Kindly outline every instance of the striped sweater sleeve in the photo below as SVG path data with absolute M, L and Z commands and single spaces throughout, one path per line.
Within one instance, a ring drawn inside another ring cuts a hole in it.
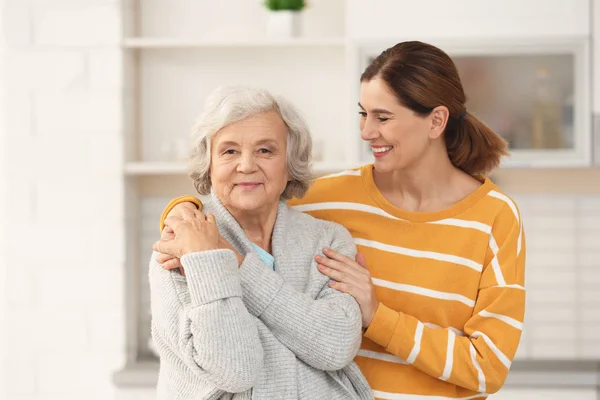
M 520 340 L 524 320 L 525 298 L 524 280 L 525 246 L 522 225 L 518 212 L 507 206 L 498 216 L 492 228 L 486 258 L 489 262 L 483 268 L 473 315 L 465 324 L 462 331 L 452 328 L 432 327 L 405 313 L 393 310 L 381 303 L 365 335 L 369 339 L 382 346 L 389 352 L 405 360 L 416 368 L 429 375 L 469 390 L 490 394 L 496 392 L 503 386 Z

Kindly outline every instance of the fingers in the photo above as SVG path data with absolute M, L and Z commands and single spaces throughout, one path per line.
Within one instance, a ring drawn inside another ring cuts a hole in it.
M 318 266 L 319 271 L 330 278 L 336 281 L 356 286 L 360 285 L 361 281 L 355 276 L 346 272 L 339 270 L 330 268 L 320 263 Z
M 183 270 L 183 268 L 179 259 L 178 258 L 174 258 L 162 264 L 163 269 L 168 270 L 179 269 Z
M 328 248 L 324 248 L 323 251 L 324 254 L 331 259 L 343 262 L 354 261 L 353 259 L 349 257 L 337 252 L 332 249 Z
M 358 252 L 356 256 L 356 260 L 357 264 L 366 269 L 368 269 L 366 262 L 366 260 L 364 255 L 362 252 Z
M 157 252 L 169 255 L 176 257 L 180 257 L 180 254 L 177 254 L 177 250 L 174 244 L 174 241 L 165 241 L 159 240 L 153 244 L 153 250 Z
M 357 263 L 355 261 L 347 257 L 344 261 L 340 261 L 318 255 L 314 258 L 318 263 L 326 267 L 358 277 L 361 277 L 365 275 L 361 266 L 353 266 Z
M 206 213 L 205 217 L 207 222 L 211 224 L 216 225 L 216 220 L 213 214 L 211 213 Z
M 360 292 L 356 286 L 347 283 L 341 282 L 331 281 L 328 285 L 333 288 L 344 293 L 348 293 L 358 301 L 360 306 L 360 302 L 359 300 L 360 296 Z
M 176 235 L 177 232 L 183 223 L 183 219 L 179 217 L 167 217 L 164 221 L 165 227 L 167 227 Z
M 185 221 L 191 220 L 197 218 L 199 213 L 200 214 L 202 213 L 196 209 L 192 209 L 186 208 L 180 211 L 181 218 Z
M 170 212 L 168 213 L 167 217 L 177 217 L 182 218 L 182 212 L 185 210 L 193 211 L 196 210 L 196 205 L 190 202 L 184 202 L 178 204 L 174 206 Z
M 161 240 L 171 240 L 175 238 L 175 234 L 171 228 L 167 226 L 166 225 L 161 234 Z
M 156 259 L 158 263 L 163 264 L 170 260 L 174 259 L 176 257 L 172 257 L 174 256 L 167 254 L 165 254 L 159 253 Z

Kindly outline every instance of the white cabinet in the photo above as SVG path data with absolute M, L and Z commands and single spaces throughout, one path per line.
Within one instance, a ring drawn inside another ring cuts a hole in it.
M 225 84 L 247 84 L 264 87 L 289 99 L 300 108 L 311 128 L 315 143 L 315 174 L 333 172 L 371 161 L 359 137 L 357 109 L 359 77 L 369 58 L 390 45 L 403 40 L 418 39 L 438 45 L 456 60 L 470 98 L 469 109 L 482 114 L 484 120 L 513 141 L 514 155 L 505 165 L 551 166 L 584 165 L 590 162 L 590 5 L 588 0 L 508 0 L 500 2 L 473 0 L 420 2 L 391 0 L 311 0 L 302 15 L 302 36 L 294 39 L 269 39 L 265 34 L 267 14 L 260 0 L 211 1 L 207 0 L 123 0 L 124 116 L 125 163 L 123 169 L 126 178 L 128 294 L 134 298 L 129 303 L 129 362 L 135 362 L 149 357 L 146 270 L 151 243 L 158 238 L 157 222 L 164 203 L 174 195 L 195 193 L 187 177 L 185 160 L 189 145 L 188 135 L 208 93 L 217 86 Z M 561 115 L 572 99 L 573 122 L 569 133 L 562 129 L 557 136 L 562 144 L 553 148 L 533 145 L 537 143 L 527 129 L 530 124 L 531 83 L 540 64 L 556 71 L 552 81 L 563 89 Z M 497 98 L 504 105 L 521 106 L 511 110 L 501 110 L 490 105 L 489 98 Z M 472 73 L 477 68 L 487 79 L 489 86 L 481 86 Z M 506 121 L 518 115 L 524 121 L 507 128 Z M 600 6 L 596 6 L 594 16 L 599 21 Z M 600 38 L 594 44 L 599 55 Z M 598 100 L 600 88 L 597 82 L 595 92 Z
M 153 357 L 148 346 L 149 329 L 148 300 L 146 270 L 152 242 L 158 238 L 157 222 L 160 212 L 168 199 L 177 194 L 194 194 L 193 188 L 186 176 L 186 160 L 189 149 L 189 132 L 203 106 L 206 96 L 219 85 L 242 84 L 266 88 L 291 100 L 301 111 L 311 128 L 314 141 L 314 173 L 319 174 L 339 171 L 356 164 L 348 156 L 356 142 L 347 138 L 355 121 L 355 106 L 350 108 L 344 99 L 349 98 L 349 74 L 346 70 L 345 0 L 314 0 L 302 14 L 302 37 L 289 39 L 269 38 L 265 35 L 267 12 L 261 1 L 238 0 L 231 2 L 200 0 L 124 0 L 124 34 L 122 45 L 125 57 L 124 134 L 126 144 L 124 172 L 127 184 L 126 212 L 128 281 L 131 297 L 128 313 L 130 324 L 128 355 L 131 364 Z
M 592 8 L 592 14 L 591 18 L 593 26 L 592 31 L 592 39 L 593 47 L 592 51 L 594 56 L 592 63 L 593 67 L 593 74 L 592 78 L 594 83 L 594 88 L 593 97 L 594 101 L 593 108 L 595 114 L 600 114 L 600 0 L 591 0 Z M 599 143 L 600 141 L 600 137 L 598 137 Z M 600 153 L 598 155 L 600 159 Z
M 593 46 L 592 53 L 594 57 L 592 62 L 593 100 L 593 106 L 594 116 L 593 125 L 594 161 L 596 165 L 600 165 L 600 0 L 591 0 L 593 14 L 592 15 L 592 40 Z
M 501 163 L 505 167 L 557 167 L 586 166 L 591 164 L 592 146 L 590 71 L 590 47 L 588 38 L 574 37 L 558 39 L 536 38 L 527 39 L 437 39 L 428 41 L 445 50 L 453 59 L 458 69 L 467 98 L 467 109 L 478 117 L 510 143 L 511 155 Z M 384 48 L 391 46 L 394 42 L 368 40 L 356 45 L 362 70 Z M 363 144 L 361 150 L 362 160 L 367 163 L 370 158 L 367 146 Z
M 418 1 L 394 0 L 348 0 L 348 35 L 354 39 L 364 39 L 425 40 L 448 38 L 475 38 L 479 40 L 506 38 L 534 38 L 587 37 L 590 32 L 590 2 L 586 0 L 506 0 L 500 1 L 456 0 L 452 1 L 440 0 Z

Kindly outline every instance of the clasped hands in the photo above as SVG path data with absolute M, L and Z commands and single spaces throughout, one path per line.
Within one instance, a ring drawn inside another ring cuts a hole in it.
M 178 269 L 185 276 L 185 272 L 180 260 L 183 255 L 195 252 L 222 249 L 229 249 L 234 252 L 238 260 L 238 266 L 242 263 L 243 257 L 229 242 L 220 235 L 214 216 L 210 213 L 204 214 L 191 203 L 182 203 L 173 208 L 164 222 L 165 226 L 161 235 L 161 239 L 153 244 L 153 249 L 159 253 L 157 260 L 165 270 Z M 379 303 L 365 259 L 361 252 L 357 254 L 356 260 L 341 254 L 331 249 L 325 248 L 322 255 L 315 256 L 319 271 L 331 279 L 329 286 L 335 289 L 352 295 L 358 303 L 361 310 L 363 327 L 368 327 L 376 313 Z

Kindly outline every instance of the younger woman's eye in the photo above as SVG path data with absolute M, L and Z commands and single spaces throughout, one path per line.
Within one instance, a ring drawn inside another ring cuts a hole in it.
M 381 122 L 385 122 L 385 121 L 389 120 L 389 118 L 383 117 L 378 117 L 377 119 Z
M 364 111 L 359 111 L 358 114 L 362 117 L 366 117 L 367 115 L 368 114 Z

